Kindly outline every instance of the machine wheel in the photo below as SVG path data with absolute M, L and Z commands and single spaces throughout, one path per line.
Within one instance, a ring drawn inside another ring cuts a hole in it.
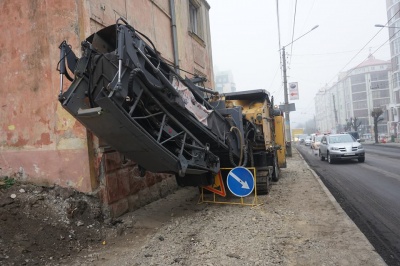
M 327 156 L 327 160 L 329 164 L 332 164 L 333 163 L 333 159 L 332 159 L 330 154 L 329 153 L 328 151 Z
M 358 157 L 358 162 L 362 163 L 365 162 L 365 157 Z
M 319 149 L 319 156 L 321 161 L 324 161 L 325 159 L 324 155 L 323 157 L 321 152 Z
M 273 164 L 272 181 L 277 182 L 279 180 L 280 176 L 280 171 L 277 159 L 277 155 L 275 151 L 275 154 Z
M 260 195 L 264 195 L 269 194 L 269 192 L 271 188 L 271 184 L 269 176 L 270 176 L 268 171 L 258 171 L 257 174 L 257 194 Z

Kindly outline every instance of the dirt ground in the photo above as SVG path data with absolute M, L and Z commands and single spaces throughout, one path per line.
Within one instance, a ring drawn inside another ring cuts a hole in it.
M 74 190 L 57 187 L 49 188 L 27 184 L 14 183 L 13 179 L 0 179 L 0 265 L 48 265 L 60 263 L 73 257 L 82 250 L 95 246 L 99 246 L 105 238 L 104 229 L 105 225 L 101 210 L 101 206 L 95 198 L 75 192 Z
M 258 196 L 256 206 L 246 206 L 226 204 L 199 203 L 199 191 L 195 188 L 182 188 L 167 197 L 152 203 L 134 212 L 129 213 L 115 220 L 107 219 L 101 215 L 101 208 L 95 199 L 69 190 L 58 188 L 44 188 L 27 185 L 14 185 L 7 189 L 3 187 L 0 191 L 0 265 L 7 265 L 211 265 L 386 265 L 364 236 L 342 210 L 309 169 L 295 149 L 292 157 L 288 159 L 288 168 L 282 171 L 281 179 L 273 186 L 269 195 Z M 245 203 L 254 203 L 254 197 L 250 196 L 245 199 Z M 232 198 L 229 202 L 241 202 L 236 198 Z M 16 197 L 10 198 L 13 193 Z

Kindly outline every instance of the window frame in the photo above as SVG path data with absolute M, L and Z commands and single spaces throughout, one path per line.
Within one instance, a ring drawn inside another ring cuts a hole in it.
M 197 37 L 201 40 L 203 40 L 204 36 L 204 28 L 202 14 L 202 7 L 203 9 L 201 2 L 197 0 L 188 0 L 189 20 L 189 32 L 193 35 Z

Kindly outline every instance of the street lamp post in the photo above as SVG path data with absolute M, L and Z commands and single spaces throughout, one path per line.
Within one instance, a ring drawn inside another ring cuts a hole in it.
M 287 84 L 286 63 L 286 59 L 285 48 L 312 31 L 318 27 L 320 25 L 316 25 L 310 30 L 294 40 L 290 43 L 282 47 L 282 61 L 283 71 L 282 69 L 283 75 L 284 90 L 285 108 L 285 132 L 287 149 L 286 150 L 286 155 L 289 157 L 293 156 L 292 155 L 291 138 L 290 121 L 289 112 L 290 114 L 289 108 L 288 93 Z
M 384 28 L 382 27 L 389 28 L 400 28 L 400 27 L 392 26 L 388 26 L 380 24 L 375 24 L 375 27 L 380 27 Z

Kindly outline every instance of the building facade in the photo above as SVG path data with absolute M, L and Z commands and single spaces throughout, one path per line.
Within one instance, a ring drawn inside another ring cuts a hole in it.
M 340 74 L 336 83 L 331 86 L 327 86 L 321 89 L 315 97 L 316 117 L 317 128 L 322 132 L 338 133 L 346 130 L 351 131 L 355 130 L 348 128 L 350 123 L 359 124 L 358 130 L 360 135 L 368 138 L 373 136 L 373 119 L 370 113 L 376 108 L 381 108 L 385 112 L 388 106 L 392 101 L 393 90 L 389 83 L 390 71 L 390 62 L 377 59 L 370 54 L 367 60 L 346 72 Z M 378 133 L 388 135 L 387 120 L 387 116 L 383 116 L 384 120 L 379 122 L 378 127 Z
M 119 17 L 123 17 L 136 29 L 152 40 L 161 56 L 170 64 L 185 71 L 206 77 L 209 82 L 205 86 L 212 87 L 214 79 L 213 75 L 209 17 L 209 6 L 206 0 L 128 0 L 40 1 L 20 0 L 20 1 L 0 1 L 0 14 L 4 18 L 0 24 L 1 33 L 7 37 L 0 40 L 1 83 L 0 96 L 0 176 L 7 176 L 45 185 L 59 185 L 65 187 L 71 187 L 83 192 L 99 191 L 105 203 L 115 206 L 111 209 L 116 216 L 141 202 L 146 204 L 147 199 L 140 199 L 140 191 L 147 191 L 141 194 L 160 196 L 159 187 L 152 192 L 149 188 L 175 177 L 168 175 L 162 175 L 147 173 L 145 178 L 138 178 L 135 162 L 127 162 L 116 151 L 103 152 L 97 139 L 61 107 L 57 99 L 60 81 L 59 73 L 56 69 L 60 53 L 58 47 L 63 40 L 67 40 L 76 54 L 80 56 L 80 42 L 101 28 L 114 24 Z
M 220 93 L 236 92 L 236 86 L 234 82 L 233 75 L 231 71 L 217 71 L 215 75 L 215 89 Z
M 400 35 L 399 31 L 400 27 L 400 0 L 387 0 L 386 3 L 387 8 L 388 26 L 390 45 L 391 58 L 392 74 L 390 81 L 393 87 L 393 91 L 392 96 L 393 101 L 387 106 L 387 113 L 388 121 L 387 125 L 388 129 L 390 135 L 393 135 L 399 138 L 400 128 Z

